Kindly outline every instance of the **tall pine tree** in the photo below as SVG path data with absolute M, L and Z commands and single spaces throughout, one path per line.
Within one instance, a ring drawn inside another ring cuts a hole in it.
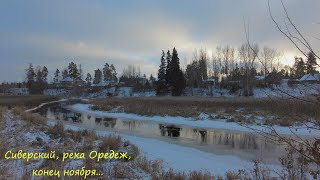
M 59 69 L 56 69 L 56 72 L 54 74 L 54 80 L 53 78 L 54 83 L 58 83 L 60 78 L 60 73 Z
M 169 68 L 170 72 L 169 81 L 169 89 L 171 90 L 172 96 L 180 96 L 182 93 L 185 87 L 185 79 L 182 71 L 180 68 L 180 64 L 179 60 L 178 53 L 174 47 L 172 54 L 172 57 Z
M 80 77 L 80 73 L 78 71 L 77 66 L 74 62 L 70 62 L 72 63 L 69 63 L 68 70 L 69 76 L 75 80 L 79 78 Z
M 93 84 L 99 84 L 101 82 L 102 78 L 102 73 L 100 69 L 96 69 L 98 70 L 95 70 L 94 81 L 93 79 Z
M 162 51 L 161 61 L 158 72 L 158 76 L 157 89 L 157 95 L 159 95 L 167 93 L 166 78 L 166 68 L 167 68 L 166 64 L 165 55 L 164 51 Z
M 167 63 L 166 72 L 166 77 L 165 77 L 167 85 L 169 85 L 169 81 L 171 70 L 170 68 L 171 62 L 172 57 L 169 50 L 168 49 L 166 56 L 166 65 Z

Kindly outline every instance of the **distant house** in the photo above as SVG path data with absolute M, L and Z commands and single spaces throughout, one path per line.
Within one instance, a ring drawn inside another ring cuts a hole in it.
M 110 81 L 105 80 L 101 81 L 97 84 L 93 84 L 90 86 L 95 87 L 110 87 L 114 85 L 115 83 L 111 81 Z
M 73 79 L 71 77 L 67 77 L 65 78 L 60 81 L 60 85 L 66 87 L 74 85 L 73 84 Z
M 76 87 L 85 86 L 86 84 L 86 82 L 80 78 L 76 79 L 74 79 L 70 77 L 65 77 L 67 78 L 62 79 L 59 84 L 62 87 L 74 87 L 78 86 Z
M 268 76 L 270 74 L 265 74 L 267 75 L 259 75 L 255 76 L 255 78 L 257 81 L 261 81 L 265 80 Z
M 80 78 L 75 80 L 74 79 L 73 85 L 76 86 L 86 86 L 86 82 Z
M 136 84 L 140 84 L 145 85 L 148 81 L 148 79 L 143 77 L 141 78 L 135 78 L 135 82 Z
M 206 79 L 208 80 L 203 80 L 203 83 L 206 88 L 213 87 L 217 84 L 218 80 L 218 78 L 213 78 L 215 77 L 211 78 Z
M 301 78 L 298 80 L 301 82 L 316 83 L 320 81 L 320 74 L 307 74 L 305 75 Z

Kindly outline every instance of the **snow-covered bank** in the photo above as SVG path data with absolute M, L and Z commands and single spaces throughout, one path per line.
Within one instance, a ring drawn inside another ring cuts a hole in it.
M 139 147 L 141 154 L 152 160 L 163 160 L 165 167 L 173 169 L 177 171 L 183 171 L 204 170 L 208 171 L 216 175 L 224 175 L 224 173 L 230 170 L 236 171 L 240 169 L 248 169 L 252 168 L 252 162 L 246 161 L 239 158 L 235 156 L 225 155 L 217 155 L 210 153 L 205 152 L 195 149 L 165 142 L 156 139 L 140 137 L 118 133 L 103 131 L 96 131 L 97 135 L 106 136 L 112 134 L 120 135 L 124 139 L 128 140 L 134 144 Z M 65 129 L 78 130 L 82 130 L 82 128 L 78 126 L 70 124 L 65 124 Z M 54 121 L 49 121 L 50 124 L 53 125 Z
M 116 113 L 104 111 L 95 111 L 90 109 L 91 104 L 76 104 L 69 106 L 73 110 L 86 113 L 91 114 L 98 116 L 107 116 L 117 118 L 124 118 L 136 120 L 149 121 L 156 121 L 164 123 L 174 124 L 181 125 L 204 128 L 221 129 L 238 131 L 247 132 L 254 132 L 253 129 L 266 132 L 271 132 L 270 126 L 266 126 L 250 125 L 247 127 L 235 122 L 227 122 L 223 120 L 208 120 L 210 119 L 195 120 L 191 118 L 180 117 L 166 116 L 143 116 L 134 114 L 122 113 Z M 315 130 L 310 130 L 303 126 L 285 127 L 277 126 L 273 126 L 273 129 L 277 131 L 277 133 L 284 135 L 291 135 L 298 134 L 296 135 L 315 136 L 320 136 L 320 132 Z

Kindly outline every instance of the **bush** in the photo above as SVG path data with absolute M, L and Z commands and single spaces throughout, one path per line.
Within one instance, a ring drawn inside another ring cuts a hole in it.
M 64 126 L 63 122 L 59 121 L 53 126 L 53 127 L 49 129 L 49 133 L 52 135 L 53 135 L 54 138 L 64 138 L 65 136 Z
M 100 142 L 99 147 L 101 151 L 110 150 L 119 150 L 120 146 L 121 148 L 122 140 L 120 136 L 111 135 L 107 135 L 109 136 L 103 138 L 101 144 Z
M 27 112 L 21 107 L 16 107 L 13 109 L 13 113 L 18 116 L 19 116 L 25 121 L 29 124 L 38 125 L 46 125 L 47 123 L 47 118 L 44 117 L 38 114 L 32 114 L 31 112 Z

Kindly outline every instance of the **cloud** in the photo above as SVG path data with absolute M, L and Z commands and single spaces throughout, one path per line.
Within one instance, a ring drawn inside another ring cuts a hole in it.
M 259 1 L 251 0 L 235 1 L 231 0 L 221 1 L 206 0 L 198 1 L 187 0 L 182 2 L 176 1 L 150 1 L 146 0 L 130 1 L 65 1 L 61 0 L 51 1 L 32 0 L 25 2 L 12 0 L 12 1 L 0 1 L 0 39 L 0 57 L 2 64 L 0 68 L 0 80 L 20 80 L 24 78 L 23 69 L 31 62 L 37 65 L 47 65 L 51 73 L 56 68 L 60 69 L 67 66 L 72 57 L 76 57 L 77 63 L 82 65 L 85 70 L 92 73 L 94 69 L 101 68 L 105 62 L 114 63 L 119 73 L 128 64 L 140 65 L 143 72 L 156 74 L 162 50 L 171 50 L 176 47 L 180 56 L 182 64 L 190 61 L 192 52 L 196 48 L 205 48 L 213 51 L 217 45 L 229 45 L 237 47 L 245 42 L 244 25 L 244 20 L 250 25 L 250 40 L 262 46 L 267 45 L 278 49 L 283 52 L 300 55 L 299 53 L 287 39 L 277 31 L 269 16 L 267 1 Z M 319 29 L 320 25 L 319 12 L 320 1 L 316 0 L 305 1 L 291 0 L 286 0 L 285 3 L 288 11 L 294 22 L 316 50 L 320 48 L 320 41 L 314 37 L 320 38 Z M 283 25 L 284 14 L 279 1 L 270 1 L 273 15 Z

